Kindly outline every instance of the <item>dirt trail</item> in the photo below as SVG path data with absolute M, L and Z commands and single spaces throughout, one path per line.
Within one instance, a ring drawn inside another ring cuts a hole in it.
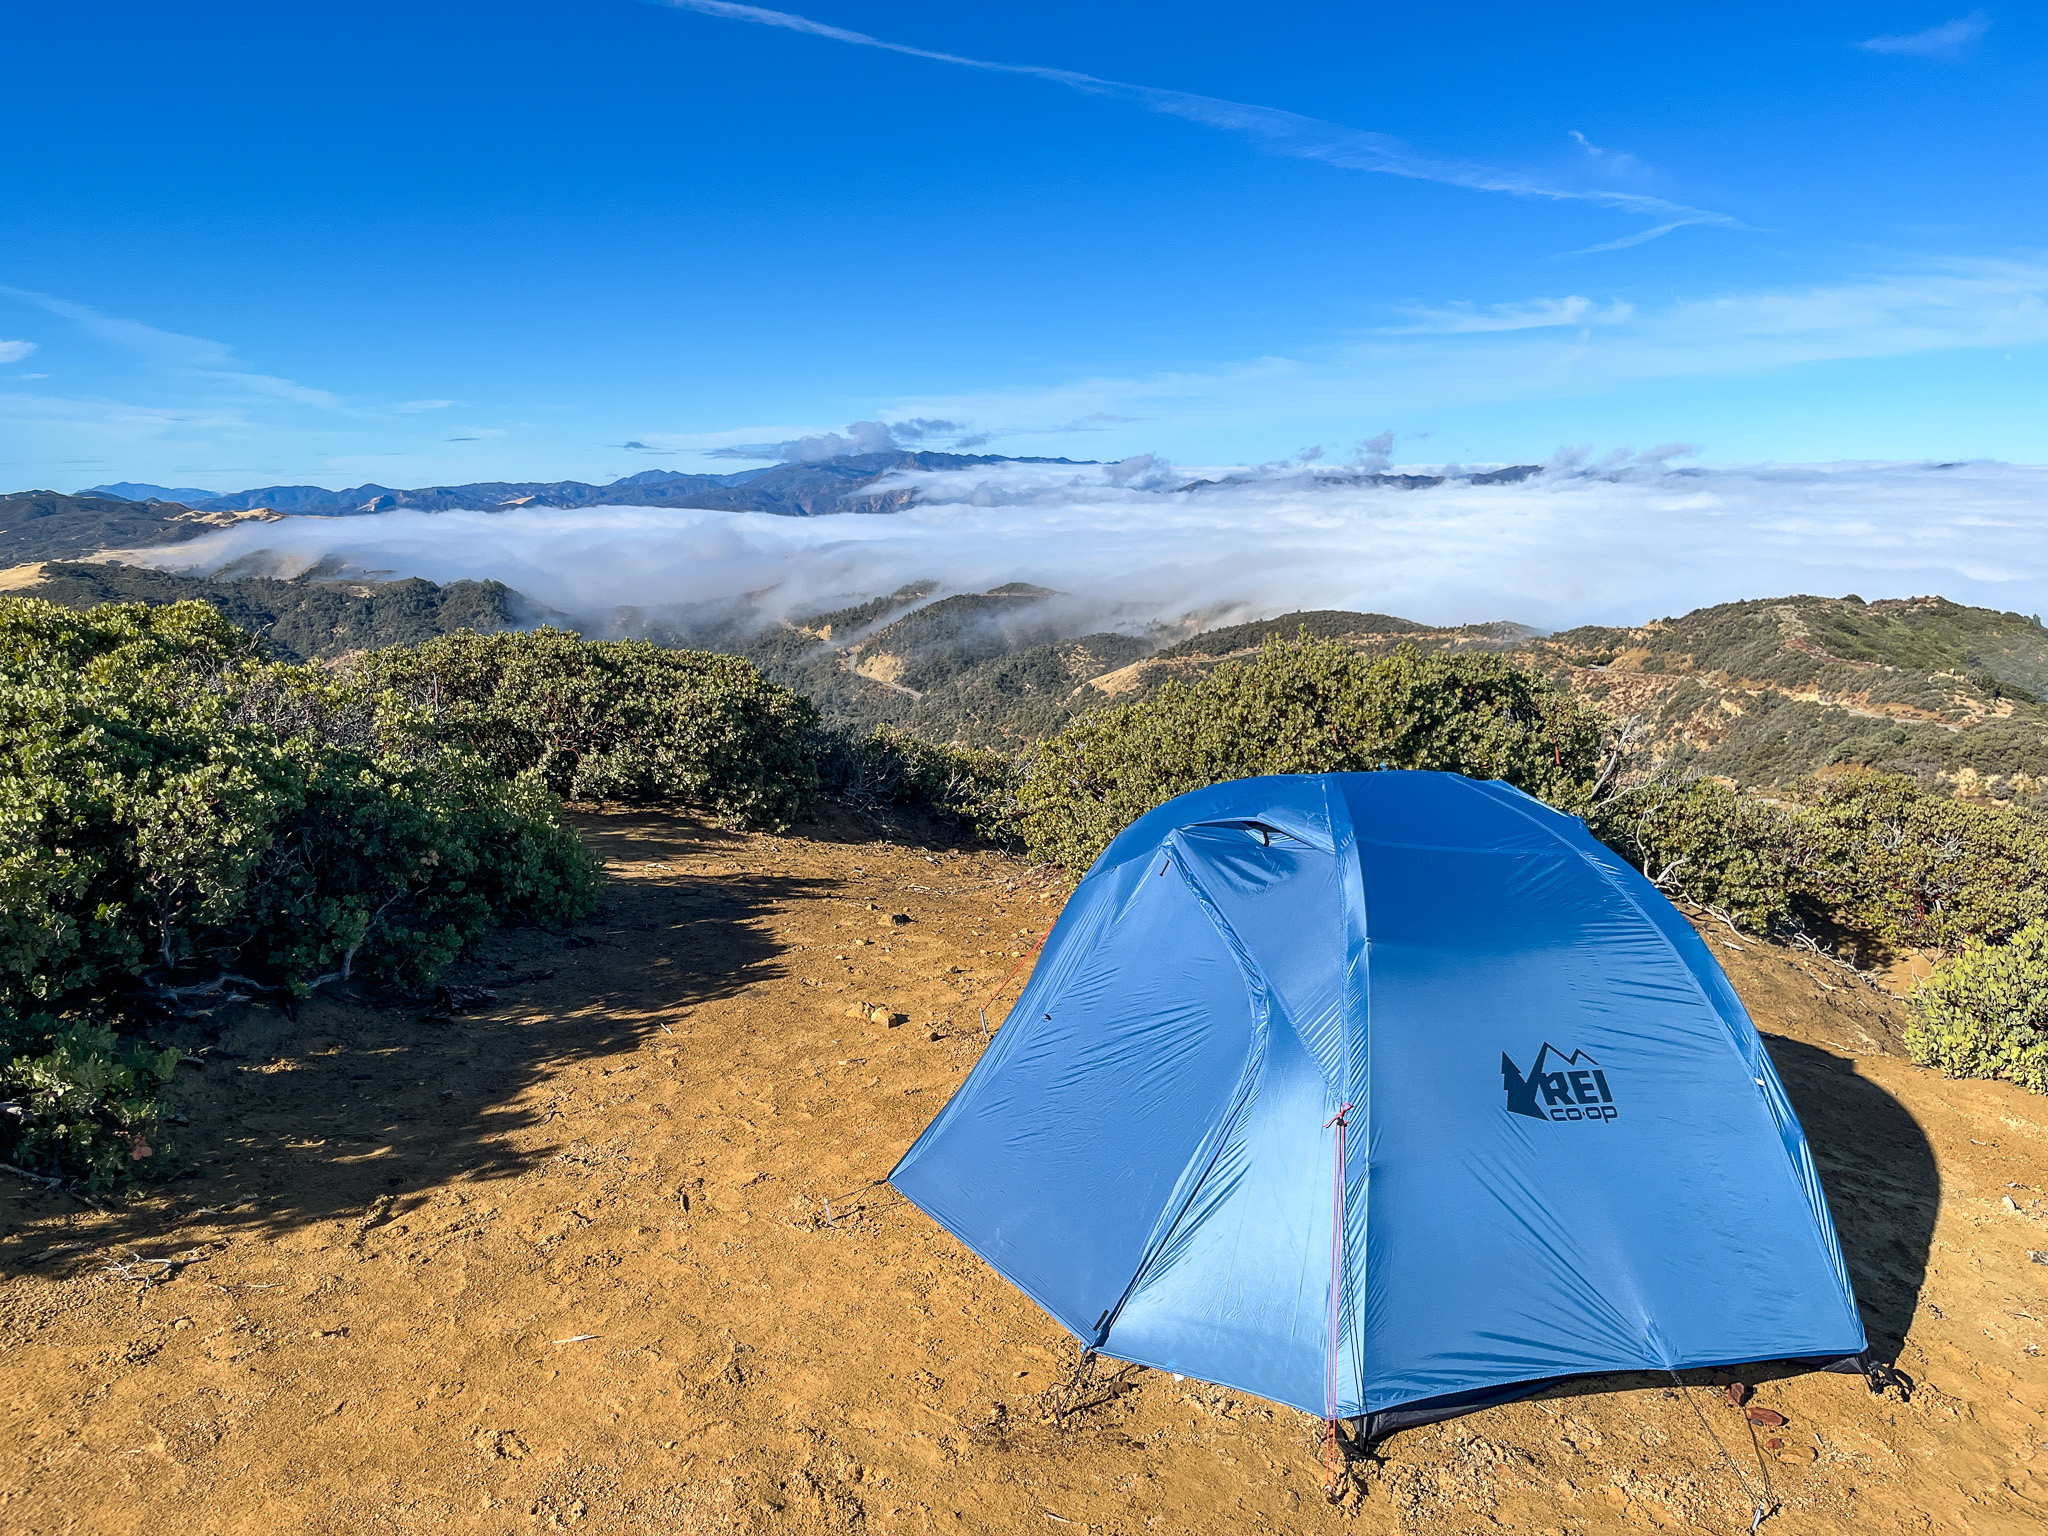
M 982 1044 L 974 1006 L 1056 914 L 1058 891 L 1017 862 L 820 828 L 787 840 L 737 836 L 675 818 L 606 813 L 585 820 L 613 875 L 605 912 L 573 941 L 533 931 L 501 935 L 457 981 L 553 970 L 444 1025 L 334 999 L 291 1020 L 264 1008 L 239 1009 L 181 1090 L 183 1179 L 112 1214 L 18 1184 L 0 1192 L 0 1529 L 9 1532 L 1048 1532 L 1744 1530 L 1747 1501 L 1694 1406 L 1753 1484 L 1759 1468 L 1743 1419 L 1718 1394 L 1643 1378 L 1570 1389 L 1396 1437 L 1363 1464 L 1343 1506 L 1322 1499 L 1317 1423 L 1293 1411 L 1150 1371 L 1110 1380 L 1063 1429 L 1045 1407 L 1073 1352 L 1051 1321 L 877 1180 L 969 1069 Z M 1873 1396 L 1857 1378 L 1757 1369 L 1758 1399 L 1790 1420 L 1764 1464 L 1781 1507 L 1766 1533 L 2031 1532 L 2043 1529 L 2048 1271 L 2028 1251 L 2048 1251 L 2048 1103 L 1999 1084 L 1945 1082 L 1895 1055 L 1897 1003 L 1823 963 L 1709 934 L 1765 1031 L 1815 1146 L 1874 1338 L 1919 1384 L 1909 1403 Z M 905 1017 L 891 1026 L 848 1015 L 855 1003 Z M 1728 1274 L 1728 1286 L 1770 1285 L 1769 1274 Z

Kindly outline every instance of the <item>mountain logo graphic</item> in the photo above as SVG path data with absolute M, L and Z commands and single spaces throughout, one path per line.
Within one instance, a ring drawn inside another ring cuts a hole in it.
M 1589 1054 L 1576 1050 L 1567 1054 L 1545 1041 L 1525 1076 L 1504 1051 L 1500 1060 L 1507 1112 L 1530 1118 L 1558 1122 L 1607 1123 L 1616 1120 L 1619 1113 L 1607 1075 Z

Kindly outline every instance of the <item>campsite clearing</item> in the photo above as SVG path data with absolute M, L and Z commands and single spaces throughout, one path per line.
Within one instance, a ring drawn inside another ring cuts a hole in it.
M 1702 929 L 1761 1027 L 1814 1148 L 1875 1348 L 1915 1379 L 1910 1402 L 1872 1396 L 1858 1378 L 1756 1368 L 1750 1404 L 1788 1422 L 1757 1427 L 1703 1376 L 1574 1387 L 1394 1437 L 1356 1468 L 1343 1505 L 1323 1500 L 1315 1419 L 1162 1372 L 1103 1369 L 1084 1392 L 1062 1396 L 1074 1350 L 1048 1317 L 877 1180 L 963 1077 L 983 1046 L 976 1007 L 1055 917 L 1063 889 L 1022 863 L 835 823 L 789 838 L 740 836 L 677 817 L 610 811 L 582 818 L 612 877 L 604 913 L 573 936 L 508 931 L 450 980 L 497 996 L 444 1018 L 323 998 L 299 1014 L 239 1007 L 183 1079 L 174 1156 L 190 1174 L 109 1212 L 13 1179 L 0 1191 L 1 1529 L 24 1532 L 1033 1531 L 1742 1531 L 1761 1470 L 1782 1508 L 1765 1532 L 2037 1531 L 2048 1519 L 2048 1222 L 2048 1103 L 2002 1084 L 1944 1081 L 1897 1054 L 1902 1005 L 1820 959 Z M 195 1022 L 162 1037 L 197 1050 L 209 1031 Z M 1773 1274 L 1730 1270 L 1726 1287 L 1770 1287 Z

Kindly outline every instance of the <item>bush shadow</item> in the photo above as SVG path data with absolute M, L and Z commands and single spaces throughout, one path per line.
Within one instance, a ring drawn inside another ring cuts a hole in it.
M 600 912 L 571 934 L 512 927 L 488 937 L 447 976 L 451 984 L 491 988 L 498 1002 L 434 1023 L 422 1003 L 317 995 L 290 1017 L 280 1009 L 250 1004 L 150 1032 L 153 1040 L 193 1053 L 171 1095 L 182 1124 L 166 1125 L 178 1171 L 98 1210 L 69 1192 L 16 1183 L 0 1193 L 0 1273 L 56 1277 L 93 1271 L 128 1253 L 166 1259 L 192 1245 L 269 1238 L 321 1223 L 394 1221 L 451 1183 L 470 1185 L 516 1176 L 561 1151 L 546 1129 L 558 1112 L 532 1090 L 546 1080 L 553 1095 L 604 1091 L 563 1068 L 597 1065 L 598 1080 L 648 1064 L 641 1047 L 696 1007 L 783 973 L 769 919 L 787 904 L 835 891 L 838 882 L 737 867 L 758 862 L 756 841 L 677 816 L 614 814 L 575 818 L 609 875 Z M 705 859 L 731 858 L 734 873 L 688 875 L 670 861 Z

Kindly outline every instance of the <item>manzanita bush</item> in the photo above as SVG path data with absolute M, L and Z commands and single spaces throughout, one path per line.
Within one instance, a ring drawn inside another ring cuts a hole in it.
M 123 1171 L 147 1136 L 163 1058 L 119 1043 L 104 1027 L 224 986 L 301 995 L 333 978 L 361 976 L 411 988 L 429 984 L 469 941 L 508 917 L 557 924 L 587 915 L 596 901 L 597 869 L 537 774 L 504 774 L 464 747 L 439 741 L 413 706 L 358 679 L 263 662 L 249 638 L 202 604 L 103 607 L 81 614 L 30 600 L 0 600 L 0 1094 L 15 1107 L 0 1120 L 0 1152 L 104 1181 Z

